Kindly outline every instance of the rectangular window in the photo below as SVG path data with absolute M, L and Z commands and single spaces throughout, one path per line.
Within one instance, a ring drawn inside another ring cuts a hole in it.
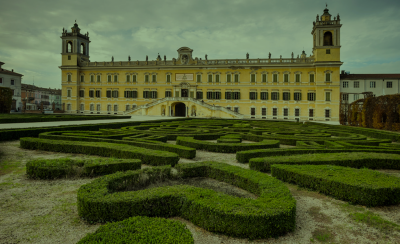
M 71 90 L 67 90 L 67 97 L 71 97 Z
M 285 83 L 289 82 L 289 74 L 284 74 L 284 82 L 287 82 Z
M 107 80 L 109 82 L 111 82 L 111 75 L 108 75 Z
M 359 81 L 354 81 L 353 86 L 354 84 L 354 88 L 359 88 Z
M 233 92 L 232 95 L 233 95 L 233 99 L 235 100 L 239 100 L 240 98 L 240 92 Z
M 267 82 L 267 74 L 262 74 L 262 82 L 265 83 Z
M 81 104 L 80 106 L 80 110 L 83 111 L 84 111 L 84 104 Z
M 152 99 L 156 99 L 158 96 L 157 91 L 152 91 L 151 90 L 150 95 Z
M 314 81 L 315 74 L 314 76 L 314 74 L 310 74 L 310 83 L 313 83 Z
M 172 97 L 172 92 L 170 91 L 165 91 L 165 97 Z
M 156 75 L 152 75 L 152 82 L 157 82 L 156 77 Z
M 79 93 L 79 97 L 84 97 L 84 90 L 80 90 Z
M 344 88 L 348 88 L 348 83 L 350 82 L 346 81 L 343 81 L 342 86 Z
M 149 80 L 149 75 L 145 75 L 145 82 L 148 82 Z
M 359 99 L 359 94 L 354 94 L 354 101 L 355 101 Z
M 392 81 L 387 81 L 386 84 L 387 89 L 388 88 L 392 88 Z
M 290 100 L 290 92 L 283 92 L 283 100 L 287 101 Z
M 294 95 L 294 100 L 296 101 L 300 101 L 301 99 L 301 92 L 295 92 Z
M 130 75 L 126 75 L 126 82 L 130 82 Z
M 69 81 L 70 83 L 71 79 L 71 75 L 67 75 L 67 81 Z
M 94 111 L 94 104 L 90 104 L 90 111 Z
M 15 81 L 13 80 L 11 80 L 11 85 L 14 85 L 15 83 Z
M 315 93 L 308 93 L 307 100 L 310 101 L 315 101 Z
M 71 60 L 71 55 L 68 55 L 68 60 Z
M 251 74 L 251 82 L 256 82 L 256 75 L 255 74 Z
M 84 77 L 85 76 L 81 75 L 81 80 L 79 81 L 84 82 Z
M 349 99 L 349 94 L 342 94 L 342 98 L 344 101 L 348 101 Z
M 300 116 L 300 109 L 296 108 L 295 111 L 295 116 L 298 117 Z
M 309 109 L 309 117 L 313 117 L 314 113 L 314 109 Z
M 266 108 L 262 108 L 261 110 L 262 116 L 266 116 L 267 114 L 267 109 Z
M 288 108 L 284 108 L 283 110 L 284 116 L 288 116 L 289 113 L 288 110 L 289 112 Z
M 271 100 L 279 100 L 279 93 L 277 92 L 271 92 Z
M 234 112 L 239 113 L 239 107 L 234 107 Z
M 196 94 L 196 98 L 199 99 L 203 99 L 203 92 L 201 91 L 197 91 Z
M 277 108 L 273 108 L 273 116 L 277 116 L 278 114 L 278 109 Z
M 112 94 L 113 98 L 118 98 L 118 92 L 119 91 L 115 90 L 111 92 L 113 93 Z
M 150 94 L 149 96 L 149 91 L 143 91 L 143 98 L 149 98 Z
M 330 73 L 326 73 L 326 82 L 330 82 L 331 80 L 331 74 Z
M 106 92 L 106 96 L 107 98 L 111 98 L 111 90 L 107 90 Z
M 97 104 L 96 110 L 98 111 L 102 110 L 101 109 L 100 110 L 101 106 L 100 104 Z
M 256 110 L 255 108 L 251 108 L 251 115 L 254 116 L 255 116 Z
M 126 105 L 126 110 L 127 112 L 130 108 L 130 106 L 128 105 Z
M 217 74 L 215 77 L 215 82 L 218 83 L 220 82 L 220 75 Z
M 261 92 L 260 94 L 261 100 L 268 100 L 268 92 Z
M 136 75 L 132 75 L 132 82 L 136 82 L 137 80 L 137 76 Z
M 101 90 L 96 90 L 96 98 L 100 98 L 101 96 Z
M 250 92 L 249 96 L 250 100 L 257 100 L 257 92 Z
M 114 112 L 117 112 L 118 110 L 118 105 L 114 105 Z
M 300 74 L 295 74 L 295 82 L 298 83 L 300 82 Z
M 201 80 L 201 75 L 199 73 L 197 76 L 197 82 L 199 82 L 200 84 Z
M 234 79 L 235 77 L 235 83 L 238 83 L 239 81 L 239 74 L 235 74 Z
M 375 81 L 371 81 L 370 84 L 370 88 L 375 88 L 376 86 L 376 82 Z
M 111 105 L 107 105 L 107 111 L 110 112 L 111 110 Z
M 325 111 L 325 118 L 330 118 L 330 111 L 331 110 L 327 109 Z
M 212 99 L 213 92 L 212 91 L 208 91 L 207 94 L 207 99 Z
M 90 77 L 90 81 L 93 82 L 94 82 L 94 75 L 91 75 Z
M 116 75 L 114 75 L 114 82 L 118 82 L 118 76 Z
M 228 99 L 232 99 L 232 92 L 225 92 L 225 99 L 230 100 Z
M 274 83 L 278 82 L 278 74 L 273 74 L 273 81 Z
M 71 109 L 71 104 L 67 104 L 67 109 L 69 112 L 72 108 Z
M 326 101 L 331 101 L 331 93 L 330 92 L 326 92 L 325 95 Z
M 89 93 L 89 97 L 93 98 L 94 96 L 94 90 L 90 90 Z
M 100 75 L 97 75 L 97 82 L 100 82 Z
M 227 74 L 227 82 L 231 82 L 231 74 Z
M 167 75 L 166 79 L 167 83 L 171 82 L 171 75 Z
M 208 77 L 208 82 L 211 83 L 212 81 L 212 74 L 209 74 Z
M 331 54 L 330 51 L 330 49 L 326 49 L 326 54 Z

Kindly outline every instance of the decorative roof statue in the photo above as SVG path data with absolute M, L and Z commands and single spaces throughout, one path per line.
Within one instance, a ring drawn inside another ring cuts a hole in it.
M 146 55 L 146 61 L 148 61 L 148 55 Z
M 128 61 L 131 61 L 131 57 L 129 55 L 128 57 Z
M 114 57 L 112 55 L 112 62 L 114 62 Z
M 166 55 L 164 55 L 164 61 L 166 61 Z
M 291 56 L 292 60 L 294 57 L 294 53 L 292 51 Z
M 282 59 L 282 55 L 280 55 L 280 59 Z
M 205 60 L 208 60 L 208 55 L 206 53 L 205 58 Z
M 161 57 L 160 56 L 158 52 L 157 61 L 161 61 Z
M 246 59 L 249 59 L 249 53 L 246 54 Z
M 271 58 L 271 53 L 269 51 L 269 55 L 268 56 L 270 60 Z
M 316 22 L 320 21 L 319 20 L 319 15 L 317 14 L 316 18 Z

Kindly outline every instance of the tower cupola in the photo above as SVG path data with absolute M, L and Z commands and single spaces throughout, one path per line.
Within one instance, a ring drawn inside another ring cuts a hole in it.
M 72 33 L 78 33 L 79 35 L 80 31 L 80 27 L 79 29 L 77 22 L 76 24 L 76 20 L 75 19 L 75 23 L 73 27 L 71 27 L 72 31 Z
M 321 21 L 330 21 L 331 19 L 331 14 L 329 14 L 329 9 L 327 9 L 327 4 L 326 7 L 324 10 L 323 16 L 322 14 L 321 17 Z

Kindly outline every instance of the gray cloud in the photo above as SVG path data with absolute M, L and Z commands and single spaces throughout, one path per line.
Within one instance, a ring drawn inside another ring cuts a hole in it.
M 20 0 L 18 1 L 4 1 L 0 10 L 0 60 L 5 63 L 4 67 L 24 74 L 23 82 L 30 83 L 35 75 L 35 84 L 46 87 L 60 88 L 61 41 L 60 36 L 63 27 L 70 30 L 76 18 L 82 32 L 88 32 L 91 39 L 90 50 L 91 61 L 105 61 L 114 56 L 115 60 L 126 60 L 129 54 L 133 60 L 144 60 L 147 54 L 152 61 L 159 53 L 170 59 L 177 56 L 176 50 L 182 46 L 187 46 L 194 49 L 194 56 L 203 58 L 206 53 L 210 59 L 219 58 L 244 58 L 248 51 L 251 58 L 266 58 L 271 51 L 273 57 L 289 57 L 291 53 L 300 54 L 303 49 L 310 55 L 312 46 L 311 26 L 317 14 L 321 15 L 326 3 L 318 0 L 287 1 L 271 0 L 212 0 L 192 1 L 188 0 L 110 1 L 89 0 L 85 1 L 71 0 L 67 2 L 51 0 Z M 376 1 L 370 0 L 337 0 L 327 4 L 331 14 L 335 16 L 340 13 L 343 25 L 341 35 L 342 48 L 341 58 L 344 63 L 342 69 L 349 70 L 353 73 L 399 73 L 400 53 L 398 46 L 400 23 L 400 1 L 396 0 Z

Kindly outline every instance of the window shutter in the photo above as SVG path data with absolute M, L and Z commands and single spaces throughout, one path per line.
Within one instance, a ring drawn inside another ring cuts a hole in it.
M 238 99 L 240 99 L 240 92 L 238 92 Z

